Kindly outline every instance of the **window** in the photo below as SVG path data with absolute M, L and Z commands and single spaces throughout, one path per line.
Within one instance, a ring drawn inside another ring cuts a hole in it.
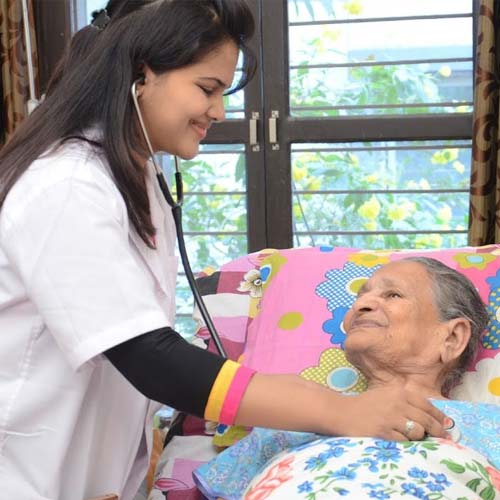
M 373 2 L 365 0 L 290 0 L 284 2 L 263 2 L 264 84 L 265 116 L 278 116 L 278 142 L 266 155 L 267 187 L 276 193 L 268 198 L 268 233 L 272 246 L 332 244 L 380 248 L 453 246 L 466 243 L 472 120 L 473 21 L 471 0 L 420 1 L 411 3 L 388 0 Z M 281 31 L 274 29 L 272 19 L 283 19 Z M 266 41 L 274 49 L 266 51 Z

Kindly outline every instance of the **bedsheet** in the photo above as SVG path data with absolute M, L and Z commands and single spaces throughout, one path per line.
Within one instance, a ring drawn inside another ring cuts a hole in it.
M 371 498 L 390 499 L 405 495 L 436 500 L 448 498 L 463 499 L 479 498 L 488 499 L 500 498 L 500 408 L 496 405 L 454 401 L 434 400 L 433 404 L 441 409 L 452 419 L 451 440 L 430 438 L 424 441 L 398 443 L 370 438 L 325 438 L 316 434 L 254 429 L 251 434 L 196 470 L 194 476 L 197 485 L 207 498 L 243 499 L 267 498 L 272 493 L 275 498 L 305 498 L 309 500 L 347 495 L 351 498 Z

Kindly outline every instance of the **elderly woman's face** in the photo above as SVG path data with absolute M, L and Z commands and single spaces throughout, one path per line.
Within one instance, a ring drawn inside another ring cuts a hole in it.
M 380 367 L 400 369 L 428 366 L 439 361 L 439 350 L 440 336 L 437 331 L 444 326 L 439 320 L 438 313 L 433 301 L 432 282 L 425 268 L 419 263 L 402 261 L 390 263 L 374 273 L 361 289 L 357 299 L 343 321 L 347 336 L 344 347 L 349 360 L 361 368 Z

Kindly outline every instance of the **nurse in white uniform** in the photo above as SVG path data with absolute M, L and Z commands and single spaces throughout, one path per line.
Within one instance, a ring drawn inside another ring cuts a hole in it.
M 264 375 L 188 344 L 173 330 L 177 261 L 174 255 L 175 233 L 171 212 L 158 189 L 130 93 L 133 82 L 154 152 L 163 151 L 187 159 L 194 157 L 212 122 L 224 119 L 223 95 L 232 84 L 239 51 L 243 52 L 243 77 L 236 87 L 242 87 L 252 75 L 255 61 L 246 45 L 253 32 L 253 17 L 243 0 L 111 0 L 106 9 L 95 14 L 93 23 L 78 32 L 52 80 L 46 98 L 0 152 L 0 497 L 10 500 L 78 500 L 113 492 L 123 500 L 132 500 L 146 472 L 151 448 L 152 416 L 162 403 L 215 421 L 344 435 L 372 435 L 393 439 L 407 439 L 403 432 L 408 418 L 416 422 L 411 439 L 419 439 L 426 433 L 442 435 L 442 414 L 424 400 L 401 388 L 400 394 L 372 391 L 356 397 L 346 397 L 292 375 Z

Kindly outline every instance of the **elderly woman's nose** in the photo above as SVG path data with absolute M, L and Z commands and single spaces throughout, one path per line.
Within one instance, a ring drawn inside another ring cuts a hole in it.
M 362 296 L 358 296 L 356 300 L 353 305 L 353 309 L 360 311 L 371 310 L 376 308 L 377 303 L 376 299 L 373 295 L 367 294 L 363 294 Z

